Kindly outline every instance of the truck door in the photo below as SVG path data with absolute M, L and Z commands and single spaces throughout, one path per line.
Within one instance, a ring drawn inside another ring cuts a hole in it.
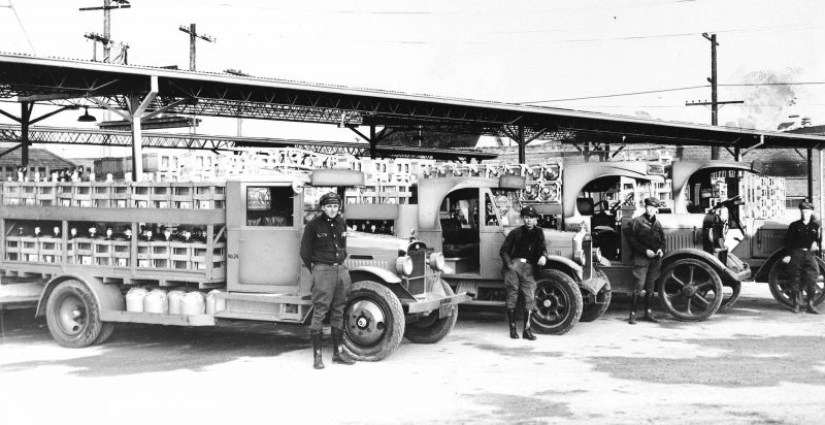
M 228 279 L 228 291 L 249 292 L 268 292 L 273 293 L 298 292 L 300 268 L 299 249 L 300 245 L 299 230 L 302 220 L 296 217 L 295 211 L 299 211 L 299 197 L 295 195 L 291 185 L 285 183 L 271 184 L 242 183 L 240 187 L 238 204 L 230 206 L 234 217 L 229 216 Z
M 491 191 L 487 189 L 483 189 L 481 198 L 483 203 L 479 209 L 482 214 L 481 221 L 480 239 L 481 245 L 480 249 L 482 257 L 480 274 L 484 278 L 501 278 L 501 273 L 502 262 L 499 255 L 499 251 L 505 239 L 504 227 L 502 224 L 507 218 L 501 214 L 499 207 L 495 202 L 495 198 Z M 501 203 L 506 203 L 507 200 L 505 196 Z

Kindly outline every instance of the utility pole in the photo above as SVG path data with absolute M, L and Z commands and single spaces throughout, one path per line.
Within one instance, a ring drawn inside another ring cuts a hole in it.
M 706 79 L 711 85 L 711 102 L 686 102 L 686 106 L 711 105 L 711 123 L 714 127 L 718 125 L 718 106 L 725 104 L 745 103 L 742 101 L 732 101 L 718 102 L 718 95 L 717 60 L 717 47 L 719 44 L 716 40 L 716 34 L 711 34 L 703 33 L 702 36 L 711 42 L 711 77 Z M 719 146 L 712 146 L 711 151 L 711 160 L 719 160 Z
M 104 16 L 104 32 L 102 36 L 92 33 L 84 36 L 96 42 L 101 42 L 103 45 L 103 62 L 109 63 L 111 59 L 111 47 L 112 43 L 111 36 L 111 20 L 110 11 L 113 9 L 125 9 L 132 8 L 128 0 L 104 0 L 104 5 L 101 7 L 86 7 L 78 9 L 81 11 L 86 11 L 103 10 Z M 94 57 L 96 61 L 96 43 Z
M 203 34 L 197 34 L 196 27 L 196 23 L 191 23 L 189 28 L 182 25 L 179 28 L 180 31 L 187 33 L 190 37 L 190 70 L 195 72 L 196 68 L 196 39 L 200 38 L 208 42 L 215 42 L 216 39 L 207 35 Z

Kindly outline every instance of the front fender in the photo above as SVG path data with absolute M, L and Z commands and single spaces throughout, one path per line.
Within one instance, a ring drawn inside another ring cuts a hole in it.
M 772 267 L 776 262 L 781 260 L 785 256 L 790 254 L 789 250 L 783 248 L 778 250 L 771 254 L 767 260 L 762 265 L 754 276 L 754 280 L 758 282 L 767 282 L 769 278 L 769 274 Z
M 377 280 L 389 284 L 401 284 L 401 279 L 396 274 L 386 269 L 373 266 L 360 266 L 358 267 L 348 268 L 353 281 L 366 280 Z
M 582 281 L 583 270 L 582 266 L 576 263 L 572 260 L 568 258 L 556 255 L 547 255 L 547 264 L 543 267 L 558 269 L 564 271 L 567 269 L 567 273 L 575 278 L 578 283 Z
M 662 261 L 662 267 L 666 266 L 672 262 L 677 261 L 681 258 L 695 258 L 706 262 L 720 273 L 722 278 L 738 282 L 746 279 L 751 276 L 749 271 L 744 273 L 740 272 L 738 273 L 731 270 L 715 256 L 702 250 L 691 248 L 683 248 L 666 253 Z
M 46 306 L 49 296 L 56 286 L 63 282 L 70 280 L 76 280 L 84 284 L 94 296 L 101 311 L 125 311 L 125 300 L 118 286 L 113 284 L 108 285 L 103 283 L 100 279 L 89 276 L 74 273 L 71 274 L 55 276 L 47 282 L 39 300 L 36 312 L 35 317 L 41 317 L 45 315 Z

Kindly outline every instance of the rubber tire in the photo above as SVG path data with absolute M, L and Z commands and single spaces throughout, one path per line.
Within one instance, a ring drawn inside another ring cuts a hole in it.
M 422 344 L 433 344 L 438 342 L 448 335 L 455 325 L 458 317 L 458 310 L 457 305 L 452 304 L 452 314 L 449 316 L 432 320 L 429 316 L 435 316 L 436 312 L 416 322 L 407 323 L 406 326 L 404 336 L 412 342 Z M 454 292 L 450 286 L 443 281 L 441 281 L 444 292 L 447 296 L 453 296 Z
M 80 348 L 93 345 L 98 342 L 102 342 L 111 334 L 113 327 L 104 325 L 100 318 L 100 308 L 92 292 L 82 283 L 76 280 L 68 280 L 58 284 L 48 297 L 46 308 L 46 318 L 49 331 L 55 341 L 62 346 L 72 348 Z M 68 332 L 64 327 L 64 323 L 60 319 L 60 311 L 63 303 L 72 300 L 79 302 L 85 312 L 85 319 L 78 330 L 74 332 Z M 110 329 L 104 331 L 105 327 Z
M 353 283 L 344 315 L 344 326 L 345 330 L 344 345 L 353 358 L 359 361 L 379 361 L 387 357 L 395 351 L 400 344 L 405 332 L 405 324 L 403 308 L 400 301 L 395 294 L 382 284 L 367 280 Z M 385 325 L 384 334 L 377 343 L 369 346 L 359 345 L 348 335 L 356 329 L 356 325 L 349 322 L 352 318 L 351 309 L 354 302 L 361 299 L 366 299 L 371 301 L 380 308 L 385 317 Z
M 582 295 L 574 279 L 561 271 L 550 269 L 542 269 L 540 277 L 537 281 L 536 298 L 536 311 L 532 316 L 532 327 L 536 332 L 544 334 L 559 335 L 566 333 L 574 327 L 581 317 L 583 306 Z M 544 292 L 549 291 L 561 295 L 565 304 L 562 308 L 561 320 L 550 321 L 543 318 L 542 311 L 542 302 L 539 297 Z
M 792 307 L 792 302 L 788 293 L 784 287 L 784 283 L 780 283 L 778 280 L 778 276 L 785 264 L 778 260 L 770 268 L 768 280 L 770 291 L 773 297 L 783 305 L 787 307 Z M 814 305 L 817 306 L 825 302 L 825 291 L 821 291 L 818 297 L 814 301 Z M 817 257 L 817 262 L 819 265 L 821 275 L 825 270 L 825 261 Z
M 723 282 L 723 286 L 731 288 L 731 296 L 727 297 L 723 297 L 722 302 L 717 312 L 722 312 L 734 306 L 738 300 L 741 294 L 741 290 L 742 282 L 729 280 Z
M 604 303 L 600 304 L 595 303 L 584 305 L 581 316 L 579 320 L 581 322 L 592 322 L 599 319 L 608 309 L 612 300 L 612 291 L 610 283 L 604 272 L 600 270 L 595 271 L 601 275 L 600 277 L 606 281 L 605 286 L 600 291 L 604 297 Z
M 709 264 L 704 261 L 694 258 L 681 258 L 672 261 L 663 268 L 657 286 L 657 290 L 662 305 L 672 316 L 681 321 L 702 321 L 707 319 L 717 312 L 722 302 L 723 298 L 719 296 L 714 297 L 713 303 L 701 314 L 697 315 L 687 315 L 673 307 L 668 299 L 668 295 L 665 291 L 664 284 L 664 280 L 671 270 L 677 267 L 687 265 L 693 265 L 700 268 L 710 276 L 713 285 L 713 289 L 716 294 L 722 294 L 722 281 L 716 270 Z

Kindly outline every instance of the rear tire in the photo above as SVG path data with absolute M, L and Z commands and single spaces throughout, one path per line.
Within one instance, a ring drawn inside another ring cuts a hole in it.
M 351 353 L 353 358 L 360 361 L 379 361 L 389 356 L 399 346 L 404 334 L 405 328 L 404 314 L 402 306 L 396 295 L 382 284 L 372 281 L 360 281 L 353 284 L 345 310 L 344 321 L 345 334 L 344 343 L 346 349 Z
M 582 313 L 582 295 L 575 281 L 568 275 L 560 271 L 552 269 L 542 269 L 541 278 L 537 280 L 537 287 L 535 296 L 536 306 L 536 312 L 532 316 L 533 327 L 537 332 L 545 334 L 561 335 L 572 329 L 579 320 Z
M 411 322 L 406 324 L 404 336 L 414 343 L 427 344 L 437 343 L 447 335 L 454 327 L 457 320 L 458 312 L 457 305 L 451 305 L 451 315 L 441 318 L 436 311 L 425 317 L 415 322 Z M 453 296 L 454 292 L 449 285 L 442 280 L 441 282 L 443 290 L 446 296 Z
M 76 280 L 68 280 L 58 284 L 48 297 L 46 309 L 46 316 L 49 332 L 58 344 L 65 347 L 74 348 L 80 348 L 103 342 L 110 336 L 114 328 L 112 324 L 104 324 L 100 319 L 100 308 L 92 292 L 83 284 Z
M 768 281 L 771 293 L 774 298 L 786 307 L 792 307 L 792 301 L 790 295 L 791 291 L 789 279 L 786 273 L 786 265 L 780 261 L 776 261 L 771 267 L 769 274 Z M 818 306 L 825 301 L 825 281 L 822 276 L 825 272 L 825 261 L 817 257 L 817 262 L 819 265 L 820 273 L 817 279 L 817 294 L 814 300 L 814 305 Z

